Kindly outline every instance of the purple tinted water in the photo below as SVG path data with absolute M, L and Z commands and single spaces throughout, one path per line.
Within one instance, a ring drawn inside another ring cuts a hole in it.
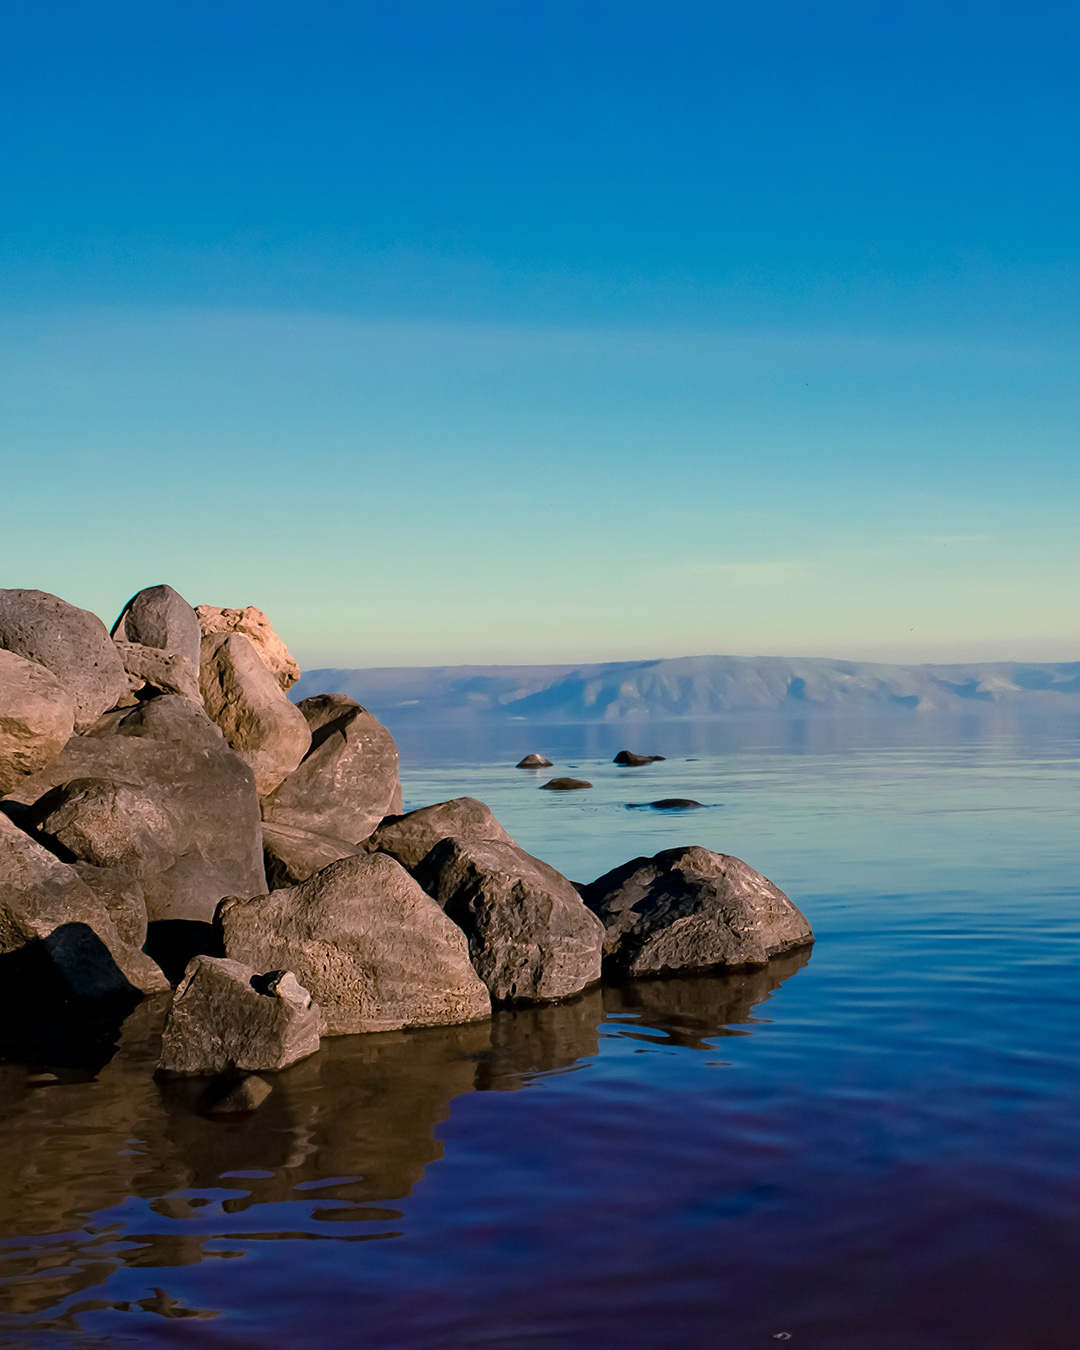
M 697 842 L 747 858 L 807 911 L 819 938 L 813 951 L 750 976 L 639 982 L 552 1008 L 500 1014 L 488 1025 L 325 1041 L 320 1055 L 276 1077 L 274 1094 L 250 1119 L 224 1124 L 199 1115 L 194 1089 L 152 1082 L 154 1005 L 132 1015 L 119 1054 L 96 1075 L 54 1065 L 4 1065 L 0 1143 L 6 1343 L 33 1346 L 133 1345 L 571 1348 L 764 1347 L 781 1341 L 816 1350 L 1022 1350 L 1080 1344 L 1080 840 L 1075 829 L 1080 750 L 1075 728 L 963 732 L 948 744 L 851 737 L 745 746 L 717 729 L 634 737 L 628 748 L 674 755 L 643 770 L 610 765 L 625 732 L 516 732 L 470 760 L 461 741 L 405 748 L 407 805 L 468 793 L 485 798 L 520 842 L 579 880 L 675 842 Z M 593 781 L 587 794 L 540 793 L 542 778 L 507 767 L 526 749 L 547 749 L 560 771 Z M 694 797 L 707 808 L 675 816 L 626 806 L 666 796 Z

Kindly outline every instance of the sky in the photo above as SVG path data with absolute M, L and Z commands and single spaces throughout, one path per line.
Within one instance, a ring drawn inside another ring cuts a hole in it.
M 193 603 L 260 606 L 306 667 L 599 661 L 714 653 L 809 655 L 888 660 L 1080 660 L 1078 11 L 1074 4 L 944 0 L 616 0 L 228 0 L 0 1 L 0 585 L 47 589 L 112 621 L 134 590 L 167 580 Z

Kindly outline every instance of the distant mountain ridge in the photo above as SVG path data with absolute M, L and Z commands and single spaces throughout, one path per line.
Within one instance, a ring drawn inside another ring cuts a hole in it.
M 338 692 L 356 699 L 382 720 L 414 725 L 471 723 L 479 719 L 563 723 L 690 719 L 759 714 L 794 716 L 978 712 L 1004 708 L 1035 712 L 1080 712 L 1080 663 L 1001 662 L 946 665 L 903 665 L 810 658 L 700 656 L 656 660 L 579 665 L 402 667 L 361 669 L 319 669 L 306 672 L 290 695 L 297 700 L 317 693 Z

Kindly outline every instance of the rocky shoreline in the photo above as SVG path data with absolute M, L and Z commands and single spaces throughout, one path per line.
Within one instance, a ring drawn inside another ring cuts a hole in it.
M 318 1051 L 321 1037 L 483 1021 L 498 1007 L 563 1001 L 605 981 L 707 970 L 752 969 L 814 941 L 809 923 L 788 897 L 741 860 L 691 845 L 635 859 L 586 885 L 577 885 L 518 846 L 483 803 L 466 797 L 403 813 L 396 746 L 389 732 L 359 702 L 335 693 L 289 700 L 301 671 L 261 610 L 190 605 L 168 585 L 138 591 L 108 632 L 96 616 L 39 590 L 0 590 L 0 1011 L 8 1040 L 39 1023 L 75 1030 L 104 1015 L 121 1016 L 149 994 L 171 997 L 157 1070 L 162 1076 L 229 1077 L 279 1070 Z M 248 1109 L 262 1098 L 253 1088 L 234 1097 Z

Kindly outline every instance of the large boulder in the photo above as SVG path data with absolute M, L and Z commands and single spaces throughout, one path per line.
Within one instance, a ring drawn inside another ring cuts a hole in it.
M 447 838 L 435 845 L 415 871 L 417 880 L 467 936 L 472 963 L 496 1002 L 550 1001 L 574 995 L 600 978 L 604 926 L 585 905 L 573 885 L 553 868 L 509 842 Z
M 10 791 L 20 780 L 42 768 L 59 753 L 73 732 L 75 711 L 74 701 L 54 674 L 38 663 L 5 649 L 0 649 L 0 796 Z
M 192 959 L 176 991 L 162 1035 L 159 1069 L 167 1074 L 192 1075 L 278 1070 L 314 1053 L 319 1047 L 319 1008 L 290 971 L 276 971 L 263 975 L 236 961 L 200 955 Z
M 102 622 L 90 612 L 76 607 L 50 594 L 36 590 L 0 589 L 0 646 L 50 670 L 74 701 L 76 731 L 88 730 L 102 713 L 115 706 L 128 690 L 128 680 L 120 657 Z
M 300 668 L 262 611 L 253 606 L 240 609 L 233 609 L 199 604 L 196 611 L 203 635 L 237 632 L 251 640 L 262 662 L 273 675 L 284 691 L 290 688 L 300 679 Z
M 260 797 L 271 793 L 299 766 L 311 744 L 311 733 L 304 715 L 290 702 L 247 638 L 239 633 L 211 634 L 203 639 L 200 686 L 206 711 L 221 730 L 235 754 L 252 769 Z
M 0 957 L 4 958 L 3 982 L 25 982 L 29 993 L 94 1001 L 122 1001 L 169 987 L 160 969 L 148 956 L 122 939 L 106 906 L 74 869 L 56 858 L 0 812 Z
M 218 918 L 226 955 L 257 969 L 288 968 L 308 988 L 322 1010 L 321 1031 L 332 1035 L 467 1022 L 487 1017 L 491 1011 L 487 990 L 471 966 L 465 936 L 398 863 L 386 855 L 359 854 L 336 862 L 297 886 L 250 899 L 228 899 L 220 906 Z
M 263 821 L 276 827 L 289 827 L 357 843 L 367 838 L 385 816 L 401 809 L 401 799 L 397 748 L 388 730 L 357 703 L 343 695 L 331 694 L 309 698 L 296 705 L 310 732 L 310 748 L 299 765 L 263 802 Z
M 199 667 L 183 654 L 135 643 L 115 641 L 128 678 L 130 693 L 146 697 L 156 693 L 176 694 L 190 699 L 198 703 L 202 702 L 199 679 Z
M 438 842 L 449 837 L 465 842 L 486 841 L 513 845 L 514 841 L 498 822 L 485 803 L 470 797 L 462 797 L 424 807 L 402 815 L 390 816 L 372 833 L 365 846 L 370 851 L 388 853 L 409 870 L 415 869 Z
M 680 970 L 763 965 L 771 958 L 814 941 L 808 920 L 782 891 L 740 859 L 695 846 L 664 850 L 651 858 L 636 858 L 580 889 L 585 902 L 605 925 L 605 969 L 621 975 L 640 976 Z
M 72 737 L 60 754 L 41 772 L 21 782 L 10 796 L 17 802 L 32 803 L 27 824 L 46 835 L 46 841 L 64 856 L 127 873 L 141 883 L 150 920 L 211 920 L 217 903 L 226 895 L 255 895 L 265 890 L 258 801 L 252 771 L 238 760 L 203 710 L 187 699 L 168 694 L 103 718 L 90 734 Z
M 119 870 L 100 867 L 86 862 L 78 861 L 71 866 L 106 908 L 121 939 L 130 946 L 141 950 L 146 942 L 148 925 L 144 892 L 138 880 Z
M 196 672 L 199 666 L 202 631 L 196 611 L 169 585 L 159 585 L 140 590 L 124 607 L 112 630 L 112 636 L 118 643 L 135 644 L 183 657 Z
M 338 860 L 361 851 L 358 846 L 339 839 L 287 826 L 274 826 L 263 823 L 263 849 L 267 886 L 271 891 L 296 885 Z

